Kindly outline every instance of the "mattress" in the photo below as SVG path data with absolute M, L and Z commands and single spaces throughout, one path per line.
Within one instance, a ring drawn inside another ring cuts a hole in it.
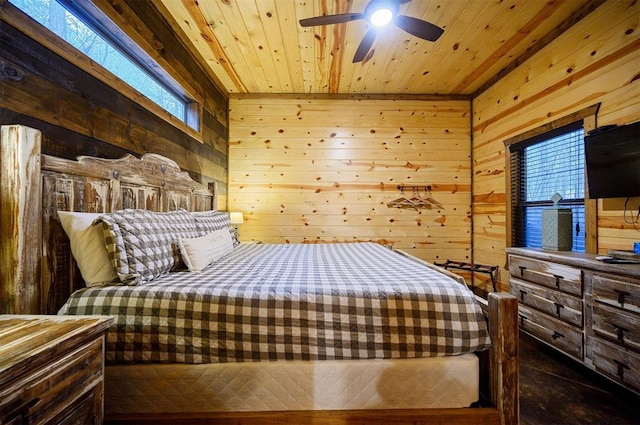
M 465 285 L 414 260 L 374 243 L 342 244 L 242 245 L 201 273 L 175 272 L 139 286 L 114 286 L 85 288 L 73 294 L 60 313 L 67 314 L 113 316 L 116 324 L 107 331 L 106 358 L 108 363 L 200 363 L 311 360 L 377 359 L 447 356 L 484 350 L 491 345 L 484 316 L 472 293 Z
M 447 408 L 468 407 L 479 399 L 479 361 L 475 354 L 464 354 L 457 356 L 390 360 L 294 361 L 247 363 L 225 363 L 192 365 L 180 364 L 113 365 L 105 367 L 105 412 L 106 416 L 133 414 L 231 412 L 301 410 Z

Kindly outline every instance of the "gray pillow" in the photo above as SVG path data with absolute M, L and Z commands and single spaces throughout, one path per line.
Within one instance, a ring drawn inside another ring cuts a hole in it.
M 129 282 L 136 279 L 138 283 L 148 282 L 162 275 L 183 265 L 179 250 L 179 238 L 193 238 L 199 236 L 195 219 L 187 210 L 180 210 L 162 213 L 138 209 L 127 209 L 100 216 L 96 221 L 102 223 L 107 250 L 121 282 Z

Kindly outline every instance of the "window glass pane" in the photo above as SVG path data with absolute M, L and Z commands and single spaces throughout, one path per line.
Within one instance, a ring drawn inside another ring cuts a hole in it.
M 584 163 L 584 150 L 583 129 L 579 128 L 523 148 L 519 166 L 516 171 L 520 176 L 521 186 L 520 197 L 517 201 L 521 208 L 522 214 L 522 220 L 521 224 L 523 228 L 521 246 L 536 248 L 542 248 L 542 210 L 555 207 L 551 199 L 555 193 L 559 193 L 563 199 L 558 206 L 565 208 L 571 208 L 573 219 L 572 227 L 573 237 L 573 251 L 585 252 Z
M 542 247 L 542 213 L 543 207 L 537 207 L 533 206 L 531 207 L 525 208 L 524 212 L 525 238 L 525 247 L 538 248 Z
M 564 135 L 558 136 L 546 141 L 525 148 L 525 173 L 526 185 L 525 198 L 526 202 L 550 200 L 555 193 L 559 193 L 564 199 L 573 199 L 584 198 L 584 153 L 583 128 Z
M 12 4 L 19 8 L 38 22 L 72 45 L 90 58 L 104 67 L 183 122 L 185 121 L 186 103 L 168 90 L 132 61 L 109 43 L 101 36 L 54 0 L 11 0 Z
M 542 248 L 542 211 L 550 206 L 531 206 L 524 209 L 524 223 L 525 227 L 524 238 L 524 246 L 531 248 Z M 574 205 L 566 206 L 571 208 L 573 217 L 572 221 L 573 233 L 573 240 L 572 251 L 581 252 L 585 252 L 585 211 L 584 204 L 578 204 Z
M 574 229 L 573 240 L 573 244 L 572 251 L 581 252 L 585 252 L 586 248 L 585 242 L 586 238 L 585 229 L 586 231 L 585 218 L 585 209 L 584 204 L 578 205 L 572 207 L 573 217 L 573 225 Z M 577 223 L 578 227 L 575 227 Z

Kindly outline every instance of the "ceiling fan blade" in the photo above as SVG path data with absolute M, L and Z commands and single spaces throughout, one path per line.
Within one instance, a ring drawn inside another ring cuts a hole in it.
M 366 56 L 372 46 L 377 34 L 377 28 L 371 27 L 366 33 L 358 47 L 356 51 L 352 62 L 355 63 L 361 62 Z
M 364 18 L 364 15 L 361 13 L 348 13 L 344 14 L 327 15 L 301 19 L 299 22 L 301 26 L 306 27 L 313 26 L 334 24 L 339 23 L 343 23 Z
M 444 31 L 442 28 L 423 20 L 405 15 L 398 15 L 394 21 L 397 26 L 407 32 L 417 37 L 430 41 L 436 41 L 441 36 Z

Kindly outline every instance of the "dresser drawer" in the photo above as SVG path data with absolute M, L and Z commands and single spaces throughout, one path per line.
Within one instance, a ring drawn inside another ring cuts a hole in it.
M 617 309 L 597 304 L 592 307 L 593 311 L 592 318 L 592 329 L 597 336 L 610 341 L 617 345 L 625 347 L 640 352 L 640 316 Z
M 85 394 L 79 399 L 56 416 L 52 422 L 53 423 L 61 425 L 76 425 L 81 424 L 98 425 L 101 423 L 99 418 L 95 416 L 97 410 L 101 411 L 102 407 L 103 401 L 96 392 L 90 391 Z
M 522 257 L 515 255 L 509 255 L 509 269 L 510 275 L 516 278 L 538 284 L 546 287 L 555 289 L 578 296 L 582 296 L 582 271 L 572 267 L 540 260 Z
M 608 304 L 631 312 L 640 313 L 640 280 L 636 279 L 617 276 L 594 272 L 591 276 L 592 294 L 594 299 L 602 303 Z
M 510 280 L 510 292 L 519 299 L 520 303 L 524 304 L 558 319 L 571 324 L 580 328 L 583 328 L 583 306 L 582 299 L 568 294 L 544 287 L 534 285 L 512 277 Z
M 12 423 L 16 418 L 29 417 L 29 424 L 45 423 L 55 416 L 62 417 L 75 417 L 76 415 L 65 414 L 64 409 L 97 385 L 102 385 L 103 367 L 103 343 L 101 338 L 79 348 L 67 355 L 52 363 L 46 364 L 12 385 L 0 392 L 0 422 L 7 422 Z M 62 423 L 69 423 L 63 419 Z
M 640 355 L 624 349 L 599 338 L 595 338 L 594 343 L 594 354 L 593 363 L 597 370 L 619 381 L 636 390 L 640 390 Z
M 520 325 L 521 329 L 534 336 L 568 354 L 581 360 L 583 359 L 583 335 L 582 331 L 566 323 L 542 313 L 524 306 L 521 303 L 519 307 Z

